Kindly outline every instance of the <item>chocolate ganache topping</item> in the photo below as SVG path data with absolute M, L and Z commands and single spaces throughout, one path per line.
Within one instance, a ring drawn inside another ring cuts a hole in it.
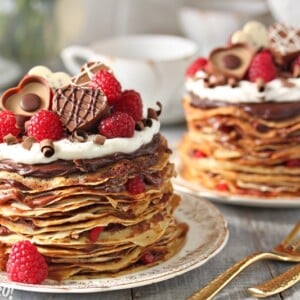
M 215 101 L 211 99 L 203 99 L 193 93 L 189 93 L 191 100 L 191 105 L 203 109 L 208 109 L 227 106 L 236 106 L 242 109 L 246 112 L 254 116 L 265 120 L 272 121 L 278 121 L 296 117 L 300 115 L 300 102 L 271 102 L 271 101 L 259 103 L 231 103 L 220 101 Z
M 63 160 L 58 160 L 49 164 L 38 164 L 32 165 L 17 163 L 11 160 L 4 160 L 0 161 L 0 170 L 3 171 L 15 172 L 23 176 L 29 176 L 43 178 L 51 178 L 55 176 L 66 176 L 74 174 L 78 174 L 82 173 L 93 172 L 107 165 L 113 163 L 117 159 L 132 159 L 140 156 L 147 155 L 151 155 L 156 152 L 157 149 L 160 145 L 160 134 L 155 134 L 151 142 L 147 144 L 142 146 L 134 152 L 128 154 L 124 153 L 116 153 L 107 156 L 91 159 Z

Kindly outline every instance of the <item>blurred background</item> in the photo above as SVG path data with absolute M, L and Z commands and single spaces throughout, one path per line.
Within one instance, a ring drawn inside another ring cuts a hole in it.
M 7 86 L 21 77 L 29 68 L 38 64 L 42 64 L 59 71 L 65 67 L 61 59 L 60 52 L 69 45 L 78 45 L 89 46 L 108 37 L 146 33 L 176 35 L 186 37 L 196 42 L 198 49 L 198 55 L 205 55 L 214 47 L 224 44 L 232 32 L 242 27 L 245 22 L 252 19 L 258 20 L 267 25 L 275 20 L 295 26 L 300 27 L 300 1 L 296 0 L 179 0 L 0 0 L 0 88 Z

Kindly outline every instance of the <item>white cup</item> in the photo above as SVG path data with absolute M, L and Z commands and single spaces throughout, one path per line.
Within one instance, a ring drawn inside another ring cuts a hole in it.
M 156 107 L 155 102 L 160 101 L 163 106 L 163 111 L 160 120 L 164 123 L 174 123 L 184 120 L 184 116 L 181 103 L 181 100 L 184 89 L 184 76 L 185 70 L 190 62 L 194 59 L 197 52 L 197 47 L 195 43 L 188 39 L 176 36 L 166 35 L 147 35 L 135 35 L 119 36 L 109 39 L 96 42 L 88 47 L 77 46 L 73 45 L 66 48 L 61 52 L 62 59 L 68 71 L 74 74 L 78 73 L 82 63 L 77 60 L 90 61 L 101 61 L 109 65 L 120 82 L 123 90 L 128 89 L 134 89 L 140 93 L 143 99 L 144 107 Z

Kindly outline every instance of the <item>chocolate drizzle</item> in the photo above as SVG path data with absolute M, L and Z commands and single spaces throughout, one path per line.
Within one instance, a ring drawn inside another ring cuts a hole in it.
M 102 92 L 98 89 L 86 89 L 78 86 L 70 85 L 60 89 L 58 89 L 53 100 L 53 109 L 60 117 L 62 121 L 68 130 L 72 132 L 76 130 L 89 131 L 93 130 L 97 125 L 102 117 L 107 114 L 109 108 L 107 103 L 106 98 Z

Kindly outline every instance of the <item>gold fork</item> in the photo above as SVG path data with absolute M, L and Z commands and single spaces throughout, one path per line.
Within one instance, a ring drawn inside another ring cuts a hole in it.
M 250 265 L 257 261 L 261 260 L 270 259 L 284 261 L 296 262 L 300 262 L 300 222 L 298 222 L 292 230 L 286 237 L 283 241 L 282 241 L 270 252 L 261 252 L 255 253 L 246 257 L 229 268 L 201 289 L 196 292 L 190 296 L 187 300 L 207 300 L 211 299 L 221 290 L 233 279 L 246 268 Z
M 259 298 L 263 298 L 268 297 L 275 294 L 280 293 L 291 287 L 299 282 L 300 282 L 300 263 L 296 265 L 295 265 L 289 269 L 285 272 L 272 279 L 262 283 L 253 287 L 248 288 L 248 293 L 255 297 Z

